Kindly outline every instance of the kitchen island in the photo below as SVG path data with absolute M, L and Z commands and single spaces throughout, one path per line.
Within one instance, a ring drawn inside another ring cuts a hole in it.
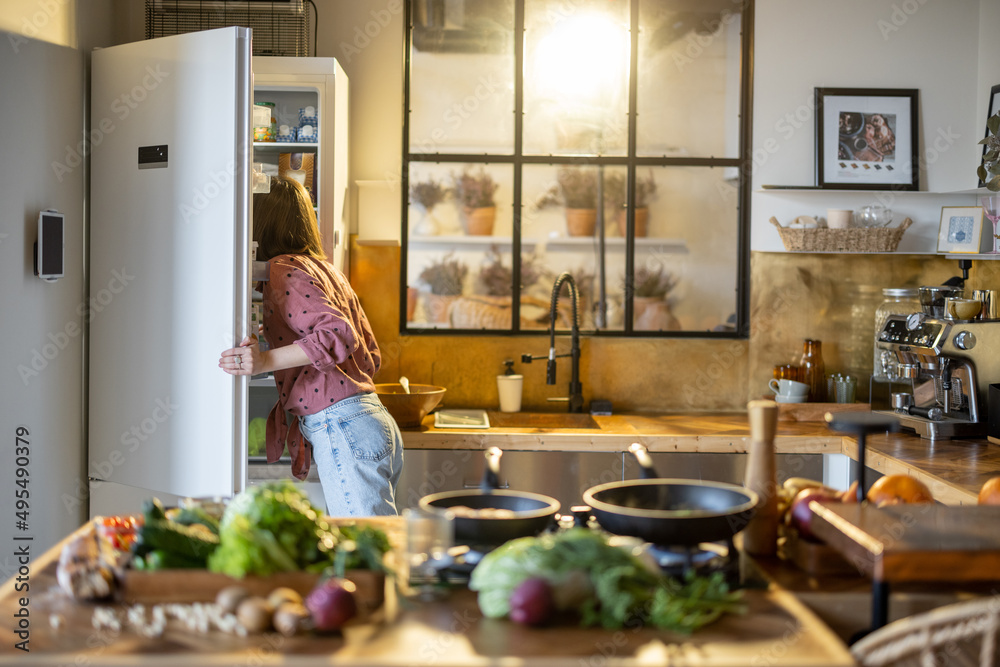
M 628 627 L 620 630 L 584 629 L 569 621 L 542 628 L 527 628 L 503 619 L 483 619 L 472 592 L 457 586 L 441 600 L 425 602 L 397 598 L 390 589 L 384 607 L 368 617 L 351 622 L 341 634 L 286 637 L 272 633 L 242 638 L 216 631 L 205 634 L 173 625 L 161 637 L 144 637 L 126 624 L 119 630 L 93 627 L 92 618 L 98 606 L 110 606 L 123 618 L 126 606 L 74 603 L 55 586 L 55 567 L 61 544 L 31 563 L 30 592 L 15 592 L 15 580 L 8 581 L 0 594 L 0 614 L 11 620 L 20 609 L 28 609 L 27 653 L 15 647 L 21 639 L 12 633 L 0 649 L 0 664 L 33 665 L 223 665 L 248 664 L 319 665 L 524 665 L 528 666 L 697 665 L 711 666 L 774 665 L 845 667 L 854 664 L 843 642 L 787 590 L 763 579 L 750 560 L 743 563 L 756 587 L 746 589 L 747 614 L 726 616 L 688 637 L 648 628 Z M 378 523 L 398 538 L 401 519 L 378 519 Z

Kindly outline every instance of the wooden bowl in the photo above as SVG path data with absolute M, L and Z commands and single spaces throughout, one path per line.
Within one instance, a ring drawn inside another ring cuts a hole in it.
M 446 390 L 439 386 L 416 384 L 410 383 L 410 391 L 408 395 L 399 383 L 389 383 L 385 384 L 376 384 L 376 393 L 383 404 L 401 428 L 408 427 L 419 427 L 424 417 L 440 403 Z

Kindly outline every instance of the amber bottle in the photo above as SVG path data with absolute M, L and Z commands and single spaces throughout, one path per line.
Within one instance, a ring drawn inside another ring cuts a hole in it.
M 822 346 L 819 340 L 806 339 L 804 343 L 803 352 L 800 363 L 803 382 L 809 385 L 809 402 L 823 402 L 826 398 L 825 368 L 822 356 Z

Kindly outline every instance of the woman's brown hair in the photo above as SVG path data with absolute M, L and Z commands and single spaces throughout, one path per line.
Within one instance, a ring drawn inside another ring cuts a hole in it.
M 302 184 L 292 178 L 271 178 L 270 193 L 258 193 L 253 196 L 253 240 L 258 243 L 257 260 L 265 261 L 282 254 L 306 255 L 321 260 L 326 260 L 310 195 Z

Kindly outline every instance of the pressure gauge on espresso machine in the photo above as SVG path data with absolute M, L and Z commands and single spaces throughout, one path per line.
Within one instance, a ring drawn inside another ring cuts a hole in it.
M 913 331 L 921 327 L 926 319 L 926 315 L 921 312 L 915 312 L 908 315 L 906 319 L 906 326 L 909 331 Z

